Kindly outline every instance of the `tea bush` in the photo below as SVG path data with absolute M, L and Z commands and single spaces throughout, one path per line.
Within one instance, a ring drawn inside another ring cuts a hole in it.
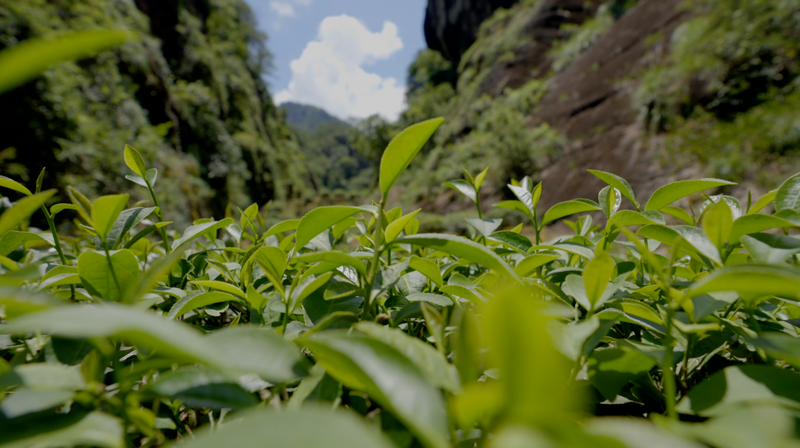
M 800 175 L 787 179 L 780 188 L 745 204 L 727 195 L 710 195 L 697 211 L 673 205 L 689 196 L 732 184 L 720 179 L 681 180 L 660 188 L 642 206 L 628 182 L 612 173 L 589 171 L 607 184 L 595 200 L 575 199 L 544 209 L 536 207 L 547 187 L 524 178 L 507 186 L 518 199 L 494 204 L 524 215 L 526 223 L 504 231 L 502 219 L 484 219 L 479 195 L 489 170 L 445 184 L 477 204 L 470 237 L 418 232 L 417 214 L 388 204 L 391 187 L 443 120 L 435 119 L 413 125 L 394 138 L 383 153 L 379 173 L 380 201 L 360 206 L 326 206 L 267 228 L 257 203 L 220 220 L 202 219 L 185 229 L 175 229 L 157 203 L 158 175 L 134 148 L 125 147 L 122 159 L 133 173 L 126 177 L 153 200 L 132 204 L 128 195 L 107 195 L 91 200 L 71 187 L 65 192 L 71 203 L 51 203 L 57 191 L 41 191 L 41 175 L 33 189 L 4 176 L 0 184 L 16 201 L 0 218 L 0 447 L 157 446 L 182 442 L 182 446 L 470 447 L 796 446 L 800 353 L 797 325 L 800 320 L 800 239 L 790 235 L 800 224 Z M 545 241 L 540 238 L 544 226 L 577 214 L 589 213 L 567 223 L 574 233 Z M 59 234 L 54 223 L 66 215 L 76 220 L 76 235 Z M 42 230 L 25 225 L 32 214 L 41 212 L 51 228 Z

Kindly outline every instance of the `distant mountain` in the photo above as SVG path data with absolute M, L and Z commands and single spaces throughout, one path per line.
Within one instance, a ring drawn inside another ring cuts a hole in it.
M 348 123 L 333 116 L 324 110 L 313 106 L 290 102 L 286 102 L 280 106 L 286 113 L 286 122 L 296 130 L 307 131 L 314 131 L 317 126 L 324 123 L 336 123 L 344 127 L 351 127 Z

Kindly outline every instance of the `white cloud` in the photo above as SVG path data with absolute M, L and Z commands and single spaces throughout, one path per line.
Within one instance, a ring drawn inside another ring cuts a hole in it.
M 287 2 L 273 1 L 268 4 L 272 10 L 276 12 L 279 16 L 284 17 L 294 17 L 295 13 L 294 8 L 292 4 Z
M 313 0 L 294 0 L 295 3 L 299 5 L 306 6 L 310 5 L 311 4 Z
M 277 103 L 292 101 L 320 107 L 341 118 L 357 117 L 361 119 L 376 113 L 394 121 L 405 107 L 405 87 L 392 77 L 383 78 L 376 74 L 365 71 L 363 66 L 388 58 L 403 47 L 396 24 L 386 20 L 380 32 L 371 32 L 358 19 L 345 15 L 326 17 L 319 26 L 317 40 L 309 42 L 300 57 L 291 62 L 292 77 L 288 87 L 274 96 Z

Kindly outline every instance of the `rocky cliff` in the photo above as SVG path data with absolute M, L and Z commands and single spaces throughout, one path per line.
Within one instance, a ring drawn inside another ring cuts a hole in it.
M 489 17 L 499 8 L 509 8 L 520 0 L 430 0 L 427 7 L 424 25 L 424 31 L 427 44 L 429 48 L 439 52 L 447 59 L 457 65 L 461 56 L 476 40 L 480 24 Z
M 429 114 L 443 114 L 448 119 L 424 165 L 431 172 L 429 187 L 458 175 L 461 166 L 473 171 L 489 165 L 498 181 L 485 190 L 487 195 L 502 196 L 506 180 L 527 175 L 544 182 L 543 206 L 578 197 L 592 198 L 602 184 L 585 169 L 602 169 L 626 177 L 643 198 L 669 180 L 705 175 L 720 176 L 746 182 L 752 179 L 772 187 L 769 173 L 783 173 L 798 167 L 800 120 L 790 109 L 800 103 L 800 66 L 795 55 L 799 49 L 800 11 L 788 0 L 522 0 L 507 8 L 497 8 L 480 26 L 469 48 L 454 56 L 455 40 L 475 32 L 472 20 L 483 15 L 495 2 L 477 2 L 474 14 L 465 13 L 466 2 L 429 1 L 425 32 L 432 52 L 421 55 L 409 78 L 438 69 L 457 72 L 452 87 L 430 83 L 411 91 L 408 104 L 415 120 Z M 454 210 L 465 206 L 450 192 L 427 196 L 423 188 L 409 187 L 408 194 L 432 210 Z M 468 18 L 455 26 L 458 16 Z M 433 40 L 427 30 L 437 30 Z M 425 70 L 417 66 L 427 61 Z

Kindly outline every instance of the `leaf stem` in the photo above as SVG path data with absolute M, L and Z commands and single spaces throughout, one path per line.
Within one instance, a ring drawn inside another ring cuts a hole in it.
M 47 209 L 45 205 L 41 205 L 41 209 L 44 214 L 54 240 L 54 245 L 57 252 L 59 256 L 61 263 L 66 266 L 67 264 L 66 258 L 62 249 L 57 231 L 55 227 L 54 220 L 52 216 Z M 75 299 L 75 289 L 74 285 L 70 285 L 70 293 L 71 291 L 70 299 L 73 300 Z
M 116 275 L 111 258 L 107 245 L 105 241 L 101 241 L 106 257 L 106 259 L 119 295 L 122 299 L 123 291 Z
M 370 267 L 369 274 L 365 285 L 363 311 L 367 314 L 371 309 L 371 292 L 373 288 L 378 266 L 380 262 L 381 246 L 383 242 L 382 239 L 382 222 L 386 200 L 385 194 L 381 200 L 375 224 L 374 236 L 373 237 L 374 253 L 372 263 Z M 364 316 L 361 318 L 365 318 L 370 316 Z
M 160 224 L 164 222 L 158 200 L 152 186 L 145 176 L 144 179 L 154 204 L 157 208 L 155 212 L 156 217 Z M 161 227 L 159 230 L 163 240 L 164 244 L 165 251 L 168 255 L 170 252 L 170 248 L 166 231 L 165 227 Z
M 676 381 L 674 371 L 672 370 L 673 358 L 673 346 L 674 340 L 671 334 L 672 328 L 672 322 L 674 311 L 671 305 L 667 305 L 667 319 L 665 323 L 666 334 L 664 339 L 665 349 L 665 355 L 662 364 L 662 382 L 665 398 L 667 416 L 673 420 L 678 420 L 678 416 L 675 408 L 676 404 Z

